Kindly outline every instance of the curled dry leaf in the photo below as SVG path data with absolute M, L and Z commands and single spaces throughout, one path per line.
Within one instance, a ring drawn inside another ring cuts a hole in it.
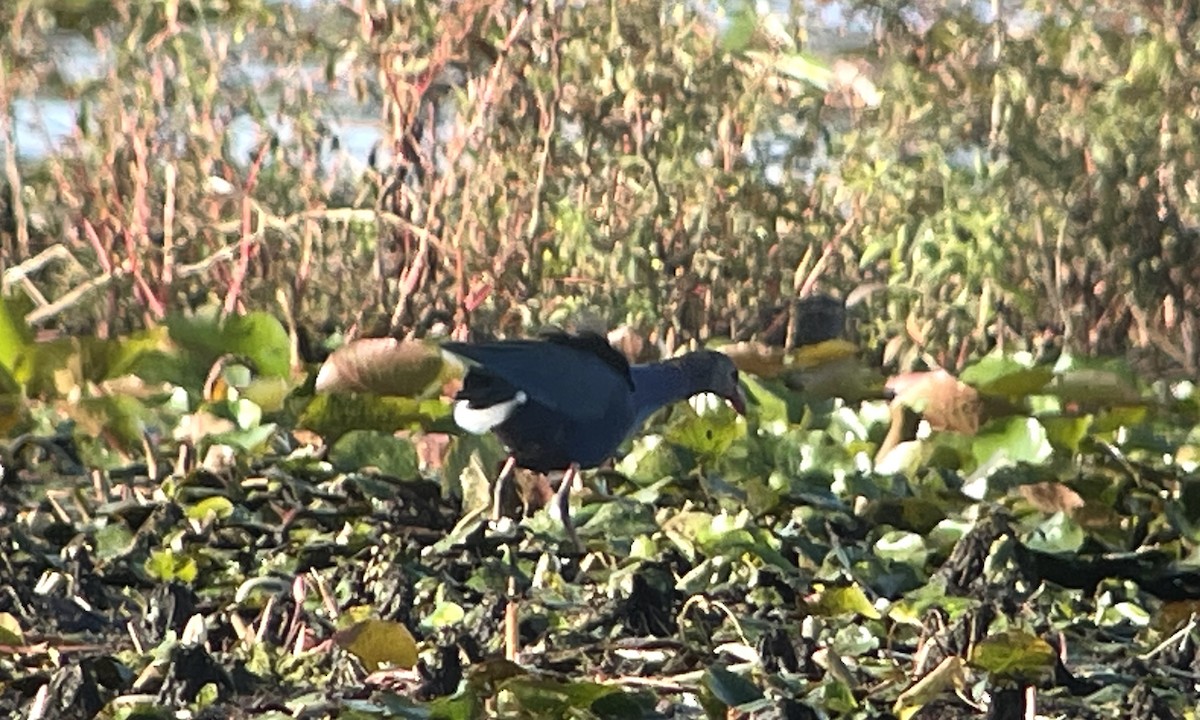
M 790 352 L 758 342 L 739 342 L 720 347 L 721 351 L 730 356 L 740 371 L 769 379 L 794 371 L 809 371 L 858 356 L 859 349 L 853 342 L 840 339 L 832 339 L 798 348 Z
M 1033 506 L 1040 511 L 1046 513 L 1064 512 L 1070 514 L 1083 507 L 1085 503 L 1082 497 L 1075 491 L 1063 484 L 1055 482 L 1040 482 L 1019 486 L 1019 494 Z
M 316 381 L 316 391 L 324 393 L 360 392 L 399 397 L 421 397 L 440 387 L 440 379 L 458 365 L 448 363 L 437 344 L 415 340 L 397 340 L 393 338 L 371 338 L 351 342 L 332 353 L 320 369 Z
M 892 710 L 902 719 L 913 717 L 922 707 L 946 693 L 961 689 L 966 683 L 965 669 L 962 660 L 957 656 L 951 656 L 944 659 L 937 667 L 900 694 Z
M 610 331 L 607 336 L 609 343 L 619 350 L 630 362 L 638 362 L 644 359 L 643 354 L 646 348 L 646 342 L 642 336 L 628 324 L 624 324 Z
M 893 403 L 914 409 L 936 430 L 945 430 L 972 435 L 977 432 L 981 421 L 982 405 L 978 391 L 962 382 L 943 369 L 933 371 L 905 373 L 891 378 L 886 386 L 896 394 Z

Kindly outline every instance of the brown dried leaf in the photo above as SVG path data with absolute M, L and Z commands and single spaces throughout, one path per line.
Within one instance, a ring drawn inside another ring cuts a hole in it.
M 1070 514 L 1084 506 L 1085 502 L 1079 494 L 1065 485 L 1057 482 L 1042 482 L 1022 485 L 1018 489 L 1020 495 L 1035 508 L 1040 511 L 1046 513 L 1064 512 Z
M 444 433 L 423 433 L 416 436 L 413 440 L 420 465 L 423 469 L 441 472 L 445 457 L 451 440 L 450 436 Z
M 1200 616 L 1200 599 L 1185 599 L 1173 601 L 1164 602 L 1154 616 L 1153 623 L 1154 628 L 1164 635 L 1172 634 L 1187 623 L 1194 621 L 1194 618 Z
M 645 339 L 630 326 L 626 324 L 618 327 L 609 332 L 607 336 L 608 342 L 619 351 L 632 363 L 642 361 L 646 345 Z
M 887 387 L 895 393 L 893 403 L 906 406 L 920 413 L 934 430 L 945 430 L 972 435 L 977 432 L 981 421 L 982 405 L 978 391 L 962 382 L 944 370 L 907 373 L 893 377 L 887 382 Z
M 438 388 L 440 379 L 449 366 L 437 344 L 413 340 L 400 341 L 393 338 L 371 338 L 351 342 L 332 353 L 320 369 L 316 382 L 316 391 L 324 393 L 363 392 L 386 396 L 421 397 Z

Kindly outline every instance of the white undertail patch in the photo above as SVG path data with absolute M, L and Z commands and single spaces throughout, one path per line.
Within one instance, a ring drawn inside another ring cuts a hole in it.
M 483 434 L 489 431 L 509 418 L 516 409 L 527 401 L 527 396 L 525 392 L 519 390 L 514 397 L 506 401 L 482 408 L 470 408 L 468 400 L 460 400 L 455 403 L 453 414 L 456 424 L 464 430 L 474 434 Z

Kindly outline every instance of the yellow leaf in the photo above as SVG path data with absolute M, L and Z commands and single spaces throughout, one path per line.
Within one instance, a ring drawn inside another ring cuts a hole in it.
M 739 371 L 770 379 L 790 371 L 809 371 L 829 363 L 856 358 L 859 350 L 855 344 L 841 339 L 833 339 L 810 345 L 800 347 L 789 353 L 781 349 L 757 342 L 742 342 L 723 346 L 719 349 L 733 360 Z
M 254 402 L 265 412 L 276 412 L 282 409 L 285 401 L 293 388 L 293 384 L 288 378 L 260 376 L 253 379 L 241 390 L 242 397 Z
M 15 616 L 7 612 L 0 612 L 0 645 L 18 646 L 24 644 L 24 636 L 18 620 Z
M 198 520 L 207 520 L 210 516 L 218 518 L 228 518 L 232 513 L 234 508 L 233 504 L 228 498 L 221 496 L 213 496 L 203 499 L 190 506 L 186 510 L 187 518 Z
M 804 370 L 808 370 L 831 362 L 856 356 L 859 348 L 852 342 L 841 339 L 832 339 L 826 341 L 798 348 L 792 354 L 791 361 L 794 366 Z
M 830 587 L 818 589 L 816 601 L 811 603 L 811 608 L 815 614 L 825 616 L 836 616 L 856 613 L 867 618 L 878 619 L 880 614 L 859 586 L 855 585 Z
M 944 659 L 936 668 L 900 694 L 895 703 L 893 710 L 901 720 L 908 720 L 924 706 L 948 690 L 962 687 L 965 682 L 963 662 L 958 656 L 951 656 Z
M 1005 679 L 1020 679 L 1039 676 L 1049 671 L 1054 665 L 1056 653 L 1053 647 L 1043 639 L 1024 630 L 1012 629 L 988 636 L 975 645 L 971 652 L 970 664 Z
M 417 661 L 417 651 L 416 642 L 409 630 L 401 623 L 377 619 L 367 619 L 335 633 L 334 638 L 336 643 L 358 658 L 367 670 L 373 672 L 385 664 L 406 669 L 414 667 Z

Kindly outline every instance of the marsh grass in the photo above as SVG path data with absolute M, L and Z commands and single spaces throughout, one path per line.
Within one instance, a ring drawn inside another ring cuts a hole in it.
M 812 39 L 831 30 L 813 15 L 759 17 L 740 3 L 720 4 L 716 11 L 660 2 L 520 3 L 497 0 L 319 3 L 58 3 L 18 0 L 4 9 L 5 221 L 1 233 L 8 291 L 26 300 L 31 321 L 45 330 L 112 335 L 209 303 L 228 313 L 260 308 L 284 316 L 295 333 L 320 343 L 330 334 L 424 333 L 435 324 L 510 335 L 544 323 L 629 324 L 669 345 L 718 335 L 751 336 L 765 312 L 817 291 L 849 298 L 866 342 L 899 368 L 928 358 L 953 368 L 993 346 L 1038 349 L 1045 343 L 1087 353 L 1135 352 L 1162 369 L 1197 365 L 1197 232 L 1194 141 L 1196 21 L 1184 12 L 1107 8 L 1094 20 L 1077 11 L 1006 8 L 990 22 L 959 6 L 897 8 L 861 3 L 843 15 L 875 29 L 834 45 Z M 17 159 L 14 102 L 65 97 L 77 108 L 74 130 L 42 158 Z M 379 138 L 366 158 L 348 152 L 348 119 L 375 117 Z M 75 73 L 61 55 L 63 35 L 83 39 L 94 51 L 94 67 Z

